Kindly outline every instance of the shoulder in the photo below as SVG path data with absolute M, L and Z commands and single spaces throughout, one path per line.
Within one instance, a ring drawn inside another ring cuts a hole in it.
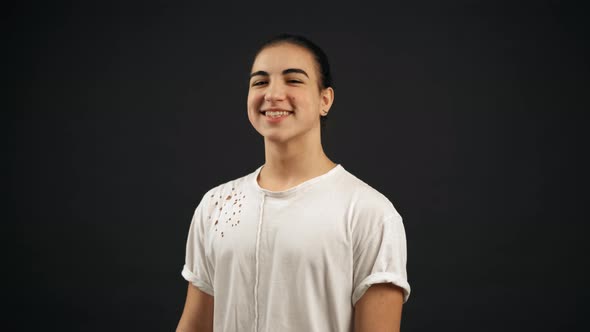
M 354 209 L 359 213 L 367 214 L 371 214 L 375 217 L 388 218 L 395 216 L 399 216 L 399 214 L 391 200 L 378 190 L 352 173 L 346 170 L 343 171 L 339 183 L 339 191 L 344 193 L 348 196 L 349 202 Z
M 209 189 L 203 194 L 197 207 L 202 209 L 210 213 L 216 206 L 220 206 L 227 201 L 239 198 L 243 198 L 249 193 L 251 185 L 252 177 L 255 171 L 240 177 L 234 178 L 228 181 L 222 182 Z
M 339 180 L 336 186 L 340 200 L 346 205 L 347 217 L 352 233 L 359 237 L 368 236 L 380 229 L 390 221 L 401 222 L 402 218 L 391 200 L 378 190 L 371 185 L 346 170 L 339 176 Z

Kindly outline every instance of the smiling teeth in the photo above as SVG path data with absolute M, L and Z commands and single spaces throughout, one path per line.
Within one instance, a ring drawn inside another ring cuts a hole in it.
M 269 116 L 274 118 L 286 115 L 287 115 L 291 112 L 285 111 L 267 111 L 266 114 L 266 116 Z

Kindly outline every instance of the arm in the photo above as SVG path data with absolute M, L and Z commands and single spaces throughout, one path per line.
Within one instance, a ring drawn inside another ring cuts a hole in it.
M 403 291 L 398 287 L 388 283 L 373 284 L 358 301 L 355 306 L 354 329 L 355 332 L 400 332 L 402 306 L 403 304 Z
M 182 315 L 176 330 L 178 332 L 213 332 L 213 318 L 214 298 L 206 293 L 205 293 L 189 282 L 186 300 Z

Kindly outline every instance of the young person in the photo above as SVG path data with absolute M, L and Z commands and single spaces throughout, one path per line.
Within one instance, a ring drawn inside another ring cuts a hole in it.
M 263 44 L 254 58 L 250 76 L 247 106 L 249 122 L 265 139 L 265 163 L 245 176 L 219 185 L 209 190 L 202 198 L 195 211 L 189 230 L 185 264 L 181 273 L 188 282 L 188 293 L 177 331 L 307 331 L 399 331 L 402 308 L 410 293 L 406 270 L 406 238 L 401 216 L 386 197 L 327 157 L 321 145 L 321 125 L 331 108 L 334 97 L 328 58 L 316 44 L 301 36 L 283 34 L 275 37 Z

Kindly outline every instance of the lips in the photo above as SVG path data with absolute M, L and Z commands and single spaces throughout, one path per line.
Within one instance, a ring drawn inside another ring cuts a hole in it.
M 264 110 L 260 110 L 260 113 L 267 115 L 267 112 L 273 112 L 271 113 L 278 112 L 285 112 L 292 113 L 294 112 L 290 110 L 286 110 L 277 108 L 272 108 L 270 109 Z
M 270 109 L 260 110 L 261 115 L 265 118 L 266 122 L 270 124 L 277 124 L 281 122 L 285 119 L 290 117 L 294 112 L 294 111 L 287 110 L 276 108 L 268 108 Z

